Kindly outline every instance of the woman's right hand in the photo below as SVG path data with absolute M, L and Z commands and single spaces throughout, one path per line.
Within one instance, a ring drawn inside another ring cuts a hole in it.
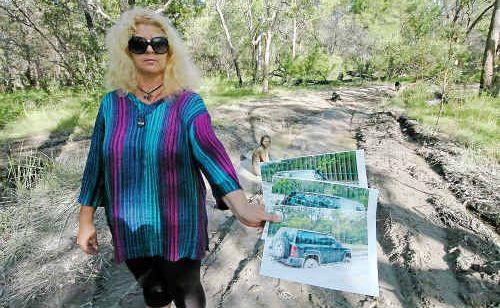
M 254 227 L 261 231 L 264 227 L 266 221 L 277 222 L 281 222 L 281 217 L 276 214 L 266 212 L 263 202 L 259 201 L 258 203 L 251 205 L 248 201 L 242 189 L 234 190 L 221 198 L 227 204 L 229 208 L 240 222 L 249 227 Z
M 98 251 L 97 233 L 95 226 L 92 222 L 84 223 L 85 224 L 80 223 L 79 230 L 77 238 L 77 243 L 84 252 L 88 254 L 97 255 Z

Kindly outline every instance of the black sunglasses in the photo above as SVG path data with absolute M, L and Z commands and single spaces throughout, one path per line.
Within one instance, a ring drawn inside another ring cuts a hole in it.
M 169 44 L 167 37 L 153 37 L 150 41 L 143 37 L 133 35 L 135 36 L 131 36 L 128 42 L 128 48 L 131 53 L 138 54 L 144 54 L 146 51 L 148 46 L 151 45 L 155 53 L 159 54 L 163 54 L 167 52 Z

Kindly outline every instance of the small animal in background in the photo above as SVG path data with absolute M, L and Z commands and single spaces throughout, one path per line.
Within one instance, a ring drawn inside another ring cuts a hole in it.
M 433 94 L 433 99 L 425 101 L 428 106 L 436 105 L 442 103 L 446 104 L 447 102 L 447 101 L 442 92 L 438 91 L 435 91 Z
M 440 100 L 442 100 L 443 96 L 443 94 L 441 92 L 437 91 L 435 91 L 434 94 L 434 98 Z
M 401 83 L 398 81 L 396 81 L 395 84 L 395 91 L 399 91 L 401 87 Z
M 361 77 L 361 73 L 356 71 L 354 71 L 350 70 L 346 72 L 346 74 L 351 76 L 354 77 Z
M 339 94 L 335 91 L 333 91 L 330 100 L 334 102 L 340 100 L 341 100 L 340 95 L 341 94 Z

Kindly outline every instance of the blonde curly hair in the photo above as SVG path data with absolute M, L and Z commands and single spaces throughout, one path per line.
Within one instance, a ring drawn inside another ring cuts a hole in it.
M 129 55 L 128 48 L 128 41 L 130 36 L 135 33 L 136 26 L 139 24 L 145 24 L 157 26 L 164 32 L 169 42 L 169 49 L 167 55 L 166 68 L 164 74 L 164 88 L 168 94 L 176 93 L 184 89 L 189 89 L 196 91 L 201 83 L 201 72 L 194 63 L 182 39 L 167 17 L 155 12 L 149 8 L 139 7 L 135 7 L 122 14 L 118 21 L 110 28 L 106 34 L 105 41 L 108 57 L 108 66 L 104 78 L 104 86 L 110 90 L 120 89 L 126 93 L 133 91 L 137 87 L 136 76 L 137 72 L 133 62 Z

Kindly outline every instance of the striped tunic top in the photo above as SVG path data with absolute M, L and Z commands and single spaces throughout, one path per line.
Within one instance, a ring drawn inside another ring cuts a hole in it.
M 200 95 L 186 88 L 176 95 L 158 100 L 151 104 L 142 103 L 132 92 L 126 94 L 119 89 L 107 93 L 102 97 L 95 122 L 86 163 L 82 178 L 78 203 L 96 208 L 100 206 L 105 208 L 107 223 L 112 234 L 115 263 L 119 264 L 125 260 L 145 256 L 163 256 L 164 260 L 175 261 L 181 258 L 202 259 L 208 247 L 207 215 L 205 206 L 206 190 L 202 174 L 207 178 L 216 200 L 220 205 L 222 196 L 241 188 L 232 163 L 222 144 L 213 131 L 210 116 Z

